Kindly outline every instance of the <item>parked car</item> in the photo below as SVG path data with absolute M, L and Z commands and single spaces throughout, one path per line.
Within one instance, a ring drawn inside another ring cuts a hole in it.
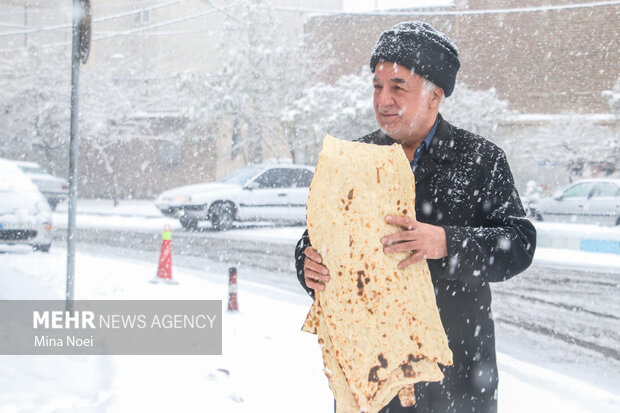
M 530 215 L 540 221 L 563 222 L 606 225 L 620 225 L 620 179 L 591 179 L 578 181 L 549 198 L 543 198 L 536 202 L 531 202 L 528 207 Z
M 53 211 L 60 202 L 68 197 L 68 191 L 69 185 L 66 179 L 54 176 L 44 171 L 38 163 L 23 161 L 10 161 L 15 163 L 20 169 L 25 174 L 35 183 L 48 202 Z
M 234 221 L 262 220 L 296 222 L 304 222 L 309 188 L 314 172 L 314 167 L 299 165 L 264 165 L 247 166 L 233 172 L 218 182 L 190 185 L 172 189 L 162 193 L 154 202 L 164 215 L 178 218 L 184 229 L 195 229 L 200 221 L 210 221 L 215 229 L 220 230 L 230 229 Z
M 50 207 L 45 199 L 34 183 L 13 163 L 0 159 L 0 244 L 24 244 L 32 246 L 34 250 L 49 252 L 52 241 L 52 215 Z

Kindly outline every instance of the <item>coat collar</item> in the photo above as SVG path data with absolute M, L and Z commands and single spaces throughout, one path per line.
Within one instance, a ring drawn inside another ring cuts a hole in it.
M 451 132 L 452 126 L 444 120 L 440 113 L 438 115 L 438 124 L 436 132 L 427 151 L 428 155 L 436 161 L 444 162 L 449 161 L 455 158 L 457 154 L 455 148 L 454 136 Z
M 444 120 L 440 113 L 438 115 L 438 122 L 437 129 L 428 149 L 426 154 L 422 158 L 422 160 L 429 157 L 436 161 L 441 162 L 449 161 L 455 158 L 456 156 L 454 137 L 451 132 L 452 126 Z M 380 130 L 378 130 L 373 133 L 372 141 L 377 144 L 384 145 L 390 145 L 398 142 Z
M 422 158 L 416 167 L 414 173 L 416 186 L 421 184 L 436 176 L 438 169 L 440 165 L 448 163 L 456 157 L 455 144 L 453 135 L 451 132 L 452 126 L 448 123 L 438 114 L 439 119 L 436 132 L 426 153 Z

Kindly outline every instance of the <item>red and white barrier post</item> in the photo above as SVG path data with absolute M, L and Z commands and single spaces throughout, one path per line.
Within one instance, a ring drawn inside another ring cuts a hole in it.
M 237 269 L 234 267 L 229 267 L 229 292 L 228 311 L 231 312 L 239 311 L 238 307 L 237 294 L 238 290 L 237 283 Z
M 172 261 L 171 238 L 171 229 L 169 225 L 165 225 L 162 237 L 162 241 L 159 260 L 158 267 L 155 278 L 151 281 L 152 283 L 163 282 L 170 284 L 177 284 L 177 282 L 172 279 Z

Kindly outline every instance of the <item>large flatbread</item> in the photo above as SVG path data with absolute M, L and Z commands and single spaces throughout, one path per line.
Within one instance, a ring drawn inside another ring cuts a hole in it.
M 429 270 L 425 261 L 410 266 L 401 271 L 397 266 L 409 253 L 384 254 L 380 237 L 402 230 L 385 222 L 385 216 L 390 214 L 415 217 L 415 183 L 409 164 L 400 145 L 382 146 L 338 140 L 327 135 L 324 141 L 310 190 L 307 208 L 307 225 L 311 244 L 320 253 L 332 278 L 323 292 L 318 291 L 302 330 L 317 334 L 322 350 L 326 374 L 335 397 L 338 413 L 377 412 L 398 394 L 402 403 L 412 405 L 415 401 L 412 384 L 422 381 L 440 381 L 444 376 L 436 363 L 451 365 L 452 357 L 438 312 Z

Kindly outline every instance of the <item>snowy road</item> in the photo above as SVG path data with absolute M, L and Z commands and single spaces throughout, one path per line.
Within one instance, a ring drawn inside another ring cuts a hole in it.
M 620 302 L 617 297 L 620 292 L 620 274 L 615 272 L 587 271 L 534 265 L 524 273 L 506 282 L 493 285 L 493 308 L 497 329 L 497 348 L 515 357 L 534 363 L 551 363 L 555 370 L 574 377 L 586 377 L 589 381 L 616 388 L 620 382 Z
M 289 240 L 276 238 L 270 241 L 263 238 L 254 239 L 245 232 L 237 235 L 235 231 L 217 232 L 208 229 L 196 232 L 173 231 L 172 246 L 174 252 L 179 255 L 200 257 L 228 263 L 232 265 L 245 265 L 278 272 L 285 270 L 293 272 L 293 246 Z M 161 232 L 153 230 L 136 230 L 96 228 L 98 229 L 78 228 L 78 241 L 87 244 L 146 251 L 159 251 L 161 243 Z M 66 233 L 59 231 L 54 234 L 55 241 L 64 242 Z
M 515 357 L 537 363 L 552 362 L 556 369 L 568 375 L 587 378 L 610 390 L 616 387 L 620 380 L 620 303 L 617 297 L 620 292 L 620 273 L 617 269 L 603 270 L 588 270 L 535 264 L 524 273 L 506 282 L 493 285 L 494 297 L 493 309 L 498 331 L 498 348 Z M 294 271 L 293 258 L 294 241 L 289 237 L 277 237 L 278 228 L 269 229 L 273 236 L 267 239 L 261 235 L 266 229 L 251 226 L 223 233 L 214 232 L 207 228 L 197 232 L 174 231 L 173 240 L 174 263 L 197 270 L 216 271 L 225 274 L 228 266 L 240 266 L 240 275 L 254 282 L 296 292 L 300 290 Z M 160 232 L 155 230 L 97 229 L 83 229 L 78 230 L 78 240 L 85 249 L 93 251 L 105 248 L 107 253 L 124 257 L 130 249 L 133 256 L 152 261 L 156 260 L 160 245 Z M 250 273 L 243 271 L 243 267 L 263 270 Z M 62 233 L 57 233 L 58 241 L 62 242 Z
M 617 297 L 619 290 L 619 274 L 599 273 L 590 273 L 582 271 L 548 268 L 534 268 L 510 282 L 495 285 L 496 308 L 503 310 L 497 318 L 502 322 L 552 336 L 557 339 L 583 347 L 615 360 L 620 360 L 620 306 Z M 509 307 L 510 313 L 505 312 Z

